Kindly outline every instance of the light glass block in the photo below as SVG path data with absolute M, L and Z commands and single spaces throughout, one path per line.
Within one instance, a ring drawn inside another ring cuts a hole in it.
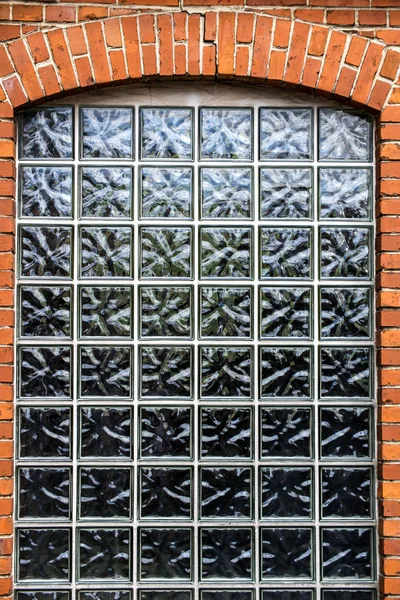
M 312 366 L 312 352 L 311 348 L 297 347 L 288 348 L 284 347 L 261 347 L 260 352 L 261 374 L 260 384 L 261 398 L 311 398 Z
M 253 212 L 253 176 L 251 168 L 200 168 L 200 181 L 201 219 L 248 219 L 252 218 Z
M 72 288 L 65 286 L 21 286 L 19 289 L 20 311 L 20 333 L 21 337 L 46 337 L 67 338 L 71 337 L 72 331 Z
M 192 244 L 193 232 L 191 227 L 140 227 L 140 277 L 145 279 L 150 278 L 155 278 L 192 279 L 192 269 L 193 255 Z
M 253 156 L 253 114 L 251 109 L 229 108 L 225 109 L 213 108 L 202 108 L 200 111 L 200 159 L 205 160 L 251 160 Z
M 371 230 L 367 228 L 328 228 L 322 227 L 320 230 L 320 268 L 321 278 L 326 279 L 352 278 L 353 279 L 369 279 L 372 277 L 371 254 L 372 247 Z
M 128 167 L 83 167 L 80 172 L 81 182 L 81 202 L 80 213 L 83 218 L 121 219 L 132 218 L 133 214 L 133 183 L 132 179 L 133 175 L 132 169 Z
M 130 347 L 82 346 L 79 349 L 79 374 L 80 394 L 82 398 L 100 398 L 111 397 L 130 398 L 132 393 L 132 355 Z
M 312 448 L 312 414 L 310 408 L 297 407 L 279 408 L 261 408 L 261 439 L 260 458 L 269 460 L 274 458 L 293 459 L 311 458 L 313 453 Z
M 320 289 L 320 334 L 322 338 L 362 338 L 369 339 L 372 334 L 371 311 L 372 297 L 370 288 L 343 288 L 325 287 Z
M 141 138 L 141 159 L 170 159 L 191 160 L 193 157 L 193 113 L 192 109 L 182 108 L 140 108 Z
M 199 300 L 200 338 L 252 338 L 253 301 L 252 288 L 248 287 L 209 287 L 201 286 L 199 292 Z
M 133 112 L 131 108 L 121 108 L 100 107 L 96 108 L 81 108 L 82 158 L 121 159 L 126 159 L 133 158 Z
M 141 397 L 156 398 L 166 397 L 184 399 L 188 399 L 192 397 L 193 389 L 193 351 L 192 347 L 182 347 L 178 346 L 170 347 L 142 346 L 140 349 L 140 393 Z
M 83 337 L 132 337 L 132 327 L 133 289 L 130 287 L 113 287 L 106 286 L 102 287 L 79 287 L 79 300 L 80 312 L 79 316 L 80 334 Z
M 139 297 L 140 301 L 139 308 L 140 334 L 142 338 L 150 337 L 157 338 L 169 337 L 180 338 L 192 338 L 192 330 L 193 290 L 191 287 L 144 286 L 139 289 Z
M 133 243 L 133 231 L 131 227 L 85 227 L 80 227 L 80 278 L 128 278 L 132 277 L 133 265 L 132 249 Z
M 72 227 L 66 226 L 51 227 L 49 226 L 24 226 L 19 228 L 19 239 L 20 273 L 21 277 L 53 278 L 72 278 L 72 246 L 73 234 Z
M 278 220 L 285 219 L 310 219 L 312 215 L 312 202 L 313 198 L 312 181 L 312 169 L 308 168 L 297 169 L 289 168 L 260 168 L 260 219 Z
M 19 392 L 21 398 L 42 398 L 63 400 L 71 397 L 71 378 L 72 348 L 61 346 L 49 347 L 41 346 L 25 347 L 19 347 Z
M 313 110 L 305 108 L 262 108 L 260 111 L 260 160 L 311 160 L 313 155 L 312 144 L 312 137 L 313 129 L 312 122 Z
M 237 460 L 250 459 L 253 455 L 253 420 L 252 409 L 248 408 L 241 408 L 205 407 L 201 409 L 201 458 L 212 460 L 228 459 Z
M 22 158 L 37 159 L 71 159 L 73 156 L 73 108 L 64 106 L 34 109 L 23 112 L 20 118 L 20 152 Z
M 201 253 L 200 278 L 205 279 L 251 279 L 253 274 L 253 229 L 250 227 L 200 227 L 199 233 L 200 239 L 200 247 L 199 252 Z
M 190 581 L 192 577 L 192 553 L 193 533 L 191 528 L 140 528 L 138 532 L 139 552 L 139 570 L 138 577 L 140 581 L 153 580 L 162 580 L 164 581 L 175 580 Z
M 372 213 L 372 169 L 338 168 L 321 168 L 319 171 L 319 210 L 320 218 L 325 219 L 351 219 L 370 220 Z
M 203 398 L 225 398 L 223 399 L 236 398 L 251 399 L 253 387 L 253 348 L 244 346 L 238 347 L 232 346 L 218 347 L 200 347 L 200 396 Z
M 192 197 L 193 193 L 193 172 L 191 168 L 185 167 L 142 167 L 140 171 L 140 217 L 144 219 L 191 219 L 193 215 Z
M 311 289 L 303 287 L 298 288 L 278 287 L 260 287 L 260 298 L 259 302 L 261 307 L 260 338 L 307 338 L 311 337 L 312 330 L 311 307 L 312 309 L 311 293 Z
M 320 383 L 320 391 L 322 399 L 329 398 L 370 398 L 372 390 L 371 371 L 371 348 L 361 348 L 349 347 L 347 348 L 320 348 L 320 366 L 321 370 Z
M 373 498 L 372 490 L 373 484 L 371 468 L 335 468 L 331 467 L 321 469 L 321 517 L 329 519 L 369 519 L 373 517 L 372 496 Z
M 354 111 L 338 109 L 324 108 L 319 110 L 319 160 L 339 161 L 343 160 L 350 161 L 370 161 L 372 157 L 372 123 L 369 116 Z
M 294 228 L 274 228 L 260 227 L 260 279 L 279 278 L 288 278 L 309 279 L 311 275 L 311 230 L 308 228 L 302 228 L 298 227 Z
M 17 560 L 16 571 L 17 569 L 16 578 L 17 582 L 34 582 L 41 581 L 45 582 L 62 581 L 69 581 L 71 565 L 70 561 L 71 539 L 71 532 L 69 528 L 58 529 L 52 528 L 43 529 L 37 528 L 29 529 L 16 529 L 16 536 Z
M 19 191 L 19 200 L 20 204 L 19 211 L 21 217 L 59 218 L 72 218 L 73 202 L 72 198 L 73 194 L 73 172 L 72 167 L 60 166 L 25 166 L 20 168 Z
M 372 563 L 373 557 L 373 529 L 366 527 L 362 527 L 354 528 L 322 528 L 321 535 L 322 565 L 322 576 L 323 580 L 371 580 L 374 576 Z
M 320 410 L 320 417 L 321 429 L 320 440 L 321 446 L 320 450 L 322 458 L 335 460 L 339 459 L 350 459 L 354 461 L 371 458 L 373 445 L 371 436 L 372 426 L 372 418 L 371 409 L 367 408 L 360 408 L 342 407 L 340 408 L 324 408 Z

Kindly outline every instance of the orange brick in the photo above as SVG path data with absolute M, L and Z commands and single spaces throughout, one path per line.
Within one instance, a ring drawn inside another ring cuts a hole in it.
M 82 26 L 78 26 L 74 27 L 71 27 L 66 30 L 67 32 L 68 38 L 70 45 L 72 55 L 76 56 L 85 54 L 87 52 L 87 48 Z
M 191 14 L 188 19 L 188 71 L 192 76 L 196 76 L 200 74 L 200 15 L 196 14 Z
M 154 28 L 155 24 L 154 15 L 140 15 L 138 19 L 139 23 L 140 37 L 141 43 L 156 43 L 155 29 Z
M 21 106 L 27 102 L 27 97 L 17 77 L 14 76 L 2 82 L 10 100 L 15 107 Z M 0 156 L 12 156 L 10 155 L 4 155 L 4 151 L 0 146 Z
M 347 54 L 345 59 L 348 64 L 358 67 L 361 63 L 362 58 L 364 54 L 365 49 L 368 42 L 364 38 L 353 36 L 351 40 Z
M 74 72 L 69 52 L 63 30 L 59 29 L 50 31 L 47 34 L 50 45 L 53 55 L 54 61 L 58 69 L 59 75 L 63 88 L 65 91 L 73 89 L 77 87 L 77 83 Z
M 122 48 L 122 40 L 120 27 L 120 23 L 119 19 L 109 19 L 104 22 L 105 35 L 106 37 L 107 46 L 113 48 Z
M 389 49 L 384 60 L 380 73 L 381 76 L 394 80 L 397 74 L 400 61 L 400 53 L 396 51 Z
M 328 10 L 326 19 L 328 24 L 339 25 L 355 25 L 355 10 Z
M 215 45 L 203 45 L 203 77 L 207 77 L 214 78 L 216 71 L 216 50 Z M 238 67 L 238 57 L 236 60 L 236 70 Z M 242 50 L 248 50 L 248 48 L 243 47 Z
M 0 593 L 1 595 L 10 594 L 12 590 L 12 581 L 11 577 L 9 578 L 1 578 L 0 581 Z M 9 519 L 9 526 L 6 528 L 6 527 L 5 524 L 1 524 L 0 527 L 0 533 L 10 534 L 9 529 L 13 530 L 12 529 L 12 521 L 13 520 Z M 2 531 L 3 529 L 7 529 L 5 530 L 7 531 Z
M 320 59 L 312 57 L 307 57 L 306 60 L 302 82 L 302 86 L 307 88 L 314 89 L 316 85 L 320 72 L 322 63 Z
M 268 80 L 274 82 L 280 82 L 283 78 L 286 61 L 286 52 L 282 51 L 278 51 L 272 50 L 270 54 L 270 60 L 268 74 Z
M 4 556 L 13 554 L 12 553 L 13 547 L 13 539 L 9 537 L 10 538 L 2 538 L 0 541 L 0 555 Z
M 0 496 L 0 515 L 5 516 L 11 516 L 13 511 L 13 500 L 10 498 L 1 498 Z M 2 574 L 2 570 L 1 563 L 0 561 L 0 574 Z M 8 557 L 6 560 L 10 560 Z M 1 562 L 1 558 L 0 556 L 0 560 Z M 3 573 L 4 575 L 4 570 Z
M 251 43 L 253 38 L 254 20 L 254 15 L 247 13 L 238 13 L 237 24 L 236 38 L 238 43 Z
M 21 29 L 20 25 L 8 25 L 0 24 L 0 41 L 6 41 L 19 38 L 21 34 Z
M 106 83 L 111 81 L 111 77 L 108 60 L 102 28 L 100 23 L 93 22 L 85 25 L 90 54 L 92 59 L 92 66 L 95 82 L 98 84 Z
M 279 19 L 276 22 L 273 40 L 273 46 L 276 48 L 287 48 L 289 43 L 290 34 L 291 28 L 291 22 L 287 20 Z
M 381 440 L 384 441 L 396 442 L 400 441 L 400 425 L 383 425 L 379 427 L 380 437 Z M 382 492 L 382 496 L 386 498 L 395 498 L 399 496 L 390 496 L 386 491 L 386 494 L 383 488 Z
M 186 67 L 187 59 L 186 45 L 182 44 L 178 44 L 180 45 L 175 45 L 174 50 L 175 75 L 182 75 L 186 74 L 187 66 Z
M 43 97 L 43 91 L 41 86 L 35 69 L 26 47 L 22 40 L 18 40 L 9 44 L 9 50 L 15 66 L 21 78 L 25 90 L 30 100 L 33 101 Z
M 389 11 L 389 26 L 394 27 L 400 26 L 400 12 L 397 10 L 392 10 L 394 11 Z
M 160 75 L 163 76 L 173 75 L 174 68 L 173 67 L 173 28 L 172 15 L 162 14 L 164 15 L 158 15 L 157 19 L 159 46 L 160 68 Z
M 236 50 L 236 61 L 235 72 L 237 76 L 244 77 L 248 75 L 249 65 L 249 47 L 245 46 L 239 46 Z
M 309 44 L 308 53 L 314 56 L 322 56 L 325 52 L 326 45 L 328 37 L 329 30 L 327 28 L 317 27 L 313 27 Z
M 327 54 L 318 84 L 318 89 L 329 93 L 333 91 L 336 79 L 339 69 L 347 38 L 346 34 L 334 30 L 331 35 L 328 45 Z
M 157 62 L 155 44 L 150 44 L 148 45 L 143 45 L 142 48 L 143 72 L 144 75 L 149 76 L 157 74 Z
M 10 421 L 9 423 L 0 423 L 0 439 L 12 439 L 13 435 L 13 425 Z M 3 490 L 4 488 L 4 482 L 0 482 L 0 489 Z
M 123 80 L 127 78 L 127 74 L 125 64 L 124 52 L 121 50 L 114 50 L 109 52 L 109 55 L 112 73 L 113 81 Z
M 13 532 L 13 525 L 12 518 L 8 517 L 0 517 L 0 535 L 11 535 Z M 9 593 L 11 591 L 11 587 L 6 589 L 1 587 L 1 583 L 0 586 L 0 592 L 3 593 Z M 3 592 L 3 588 L 5 591 Z
M 205 15 L 205 24 L 204 41 L 208 42 L 216 40 L 217 30 L 217 22 L 218 12 L 207 12 Z
M 400 160 L 400 144 L 392 143 L 383 143 L 385 144 L 381 144 L 381 158 L 384 160 Z
M 235 33 L 235 13 L 225 12 L 221 12 L 219 15 L 218 46 L 218 68 L 219 75 L 228 76 L 232 76 L 234 71 Z
M 91 65 L 89 60 L 87 56 L 82 56 L 84 57 L 79 57 L 75 59 L 75 65 L 78 73 L 79 85 L 82 87 L 89 87 L 95 84 L 93 76 Z
M 174 41 L 185 41 L 187 38 L 187 13 L 178 12 L 173 14 L 174 26 Z M 205 19 L 207 23 L 207 15 L 211 13 L 206 13 Z
M 359 22 L 360 25 L 386 25 L 387 19 L 387 15 L 386 11 L 382 10 L 360 10 L 358 14 Z
M 49 64 L 38 68 L 38 74 L 43 86 L 46 95 L 50 96 L 51 95 L 59 93 L 61 90 L 61 88 L 55 71 L 53 65 Z
M 41 32 L 37 32 L 32 34 L 27 37 L 27 40 L 29 45 L 35 62 L 38 63 L 45 61 L 49 59 L 49 53 L 45 41 L 43 34 Z
M 108 15 L 108 9 L 104 7 L 100 7 L 88 6 L 87 7 L 83 6 L 78 8 L 78 20 L 81 21 L 98 20 L 96 19 L 106 18 Z
M 378 70 L 383 50 L 381 46 L 372 42 L 368 48 L 361 66 L 352 97 L 354 101 L 363 104 L 367 102 L 371 89 L 374 78 Z
M 75 22 L 76 18 L 76 11 L 75 7 L 71 6 L 65 7 L 59 5 L 57 6 L 46 6 L 46 21 L 55 22 L 59 22 L 68 23 Z
M 13 20 L 18 21 L 35 21 L 39 22 L 43 20 L 43 7 L 40 5 L 29 5 L 26 3 L 19 5 L 13 5 L 13 10 L 12 14 Z
M 377 80 L 376 81 L 371 92 L 370 97 L 368 101 L 368 106 L 376 110 L 381 110 L 387 98 L 391 88 L 391 86 L 388 82 Z
M 251 77 L 267 77 L 268 59 L 271 42 L 272 18 L 259 15 L 258 14 L 256 22 L 253 53 L 251 69 Z
M 134 17 L 128 17 L 122 20 L 122 26 L 126 52 L 126 57 L 128 69 L 128 74 L 130 78 L 135 79 L 140 78 L 141 72 L 139 46 L 137 23 L 137 19 Z
M 324 21 L 325 11 L 322 9 L 295 9 L 295 15 L 296 19 L 307 21 L 309 23 L 323 23 Z
M 335 88 L 335 94 L 344 98 L 350 97 L 351 90 L 352 90 L 356 75 L 357 75 L 357 71 L 348 67 L 345 65 L 343 65 Z

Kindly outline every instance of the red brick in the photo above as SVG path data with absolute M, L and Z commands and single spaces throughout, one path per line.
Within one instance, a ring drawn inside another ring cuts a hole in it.
M 259 15 L 258 14 L 256 22 L 253 53 L 251 69 L 251 76 L 259 78 L 260 77 L 264 78 L 267 74 L 268 60 L 271 42 L 272 18 Z
M 386 11 L 380 10 L 360 10 L 358 14 L 359 24 L 362 25 L 386 25 L 387 19 L 387 15 Z
M 326 19 L 328 24 L 341 25 L 355 25 L 355 10 L 328 10 Z
M 93 73 L 95 81 L 98 84 L 106 83 L 111 81 L 111 76 L 108 63 L 108 59 L 102 27 L 100 23 L 93 22 L 86 24 L 86 30 L 89 48 L 92 64 Z
M 21 78 L 25 90 L 30 100 L 33 101 L 43 97 L 43 91 L 38 78 L 35 68 L 29 55 L 26 47 L 22 39 L 9 44 L 9 50 L 15 66 Z
M 55 22 L 59 22 L 68 23 L 75 22 L 76 18 L 76 8 L 72 6 L 46 6 L 46 21 Z
M 0 24 L 0 41 L 6 41 L 19 38 L 21 34 L 21 29 L 20 25 L 8 25 Z
M 394 11 L 389 11 L 389 26 L 393 27 L 400 26 L 400 12 L 397 10 L 392 10 Z
M 157 20 L 158 29 L 159 47 L 160 71 L 160 75 L 163 76 L 173 75 L 174 70 L 173 65 L 173 30 L 172 15 L 163 14 L 165 15 L 158 15 Z
M 237 19 L 237 25 L 236 38 L 238 43 L 251 43 L 253 38 L 254 20 L 254 15 L 247 13 L 239 13 Z
M 64 90 L 67 91 L 77 87 L 77 83 L 72 64 L 71 59 L 64 34 L 63 30 L 59 29 L 50 31 L 47 34 L 50 45 L 53 55 L 54 61 L 58 69 L 60 79 Z
M 35 21 L 39 22 L 43 20 L 43 7 L 40 5 L 29 5 L 25 2 L 24 4 L 18 5 L 14 5 L 12 14 L 13 20 L 18 21 Z

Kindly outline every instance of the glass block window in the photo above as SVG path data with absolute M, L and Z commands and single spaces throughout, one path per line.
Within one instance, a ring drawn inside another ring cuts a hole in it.
M 232 103 L 227 92 L 225 105 L 113 103 L 104 94 L 102 103 L 29 109 L 19 116 L 18 237 L 16 587 L 16 600 L 376 600 L 374 306 L 373 124 L 367 115 L 338 107 L 278 106 Z

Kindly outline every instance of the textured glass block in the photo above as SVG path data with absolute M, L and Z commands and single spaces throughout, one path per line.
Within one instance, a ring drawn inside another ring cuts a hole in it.
M 320 348 L 321 372 L 321 380 L 320 382 L 322 398 L 335 398 L 339 397 L 350 398 L 370 398 L 371 390 L 371 348 L 355 348 Z
M 251 227 L 200 227 L 201 274 L 201 278 L 207 278 L 228 279 L 232 278 L 249 279 L 252 277 L 253 269 L 252 261 L 253 231 Z
M 140 337 L 167 337 L 190 338 L 192 335 L 192 308 L 193 300 L 191 287 L 172 287 L 161 286 L 157 287 L 141 287 L 139 292 L 140 296 L 140 307 L 139 311 L 140 319 Z
M 248 168 L 202 168 L 200 171 L 200 181 L 201 219 L 250 219 L 253 213 L 253 193 L 252 170 Z
M 201 408 L 201 457 L 207 459 L 222 458 L 226 459 L 237 458 L 247 459 L 252 457 L 252 439 L 253 421 L 251 409 L 247 408 Z
M 169 397 L 190 398 L 192 395 L 192 347 L 164 347 L 141 347 L 140 351 L 141 371 L 141 391 L 140 393 L 142 397 Z
M 132 137 L 133 121 L 133 111 L 129 108 L 112 108 L 100 107 L 98 108 L 81 108 L 82 145 L 82 154 L 83 158 L 108 158 L 112 159 L 133 157 L 133 141 Z
M 80 276 L 84 278 L 92 277 L 96 278 L 101 277 L 132 277 L 132 229 L 129 227 L 83 227 L 80 230 L 81 246 Z
M 80 347 L 80 392 L 82 397 L 103 397 L 107 396 L 130 397 L 131 393 L 131 380 L 132 376 L 131 351 L 130 347 Z
M 101 590 L 95 591 L 79 592 L 79 600 L 132 600 L 131 591 L 112 591 Z
M 85 218 L 119 218 L 123 219 L 132 217 L 132 197 L 133 193 L 132 174 L 132 168 L 116 167 L 88 167 L 81 170 L 81 216 Z
M 373 533 L 371 528 L 339 528 L 331 529 L 323 528 L 321 532 L 322 538 L 321 542 L 322 546 L 322 576 L 323 580 L 332 579 L 370 579 L 373 577 L 372 556 Z
M 311 443 L 311 411 L 307 408 L 262 408 L 261 413 L 261 458 L 311 458 L 312 454 Z
M 54 580 L 69 580 L 70 576 L 70 530 L 65 528 L 63 529 L 17 529 L 17 543 L 19 549 L 17 571 L 17 580 L 22 581 L 41 581 L 48 582 Z
M 200 337 L 207 338 L 211 337 L 216 338 L 226 337 L 239 338 L 251 338 L 252 336 L 253 301 L 252 294 L 252 288 L 248 287 L 201 287 L 200 290 Z
M 21 407 L 19 410 L 18 425 L 19 431 L 19 454 L 20 458 L 55 458 L 68 459 L 70 456 L 71 444 L 71 412 L 69 408 L 43 408 Z
M 53 398 L 68 398 L 71 394 L 71 387 L 70 383 L 71 375 L 71 359 L 72 349 L 69 347 L 48 347 L 37 346 L 33 347 L 21 347 L 19 357 L 19 368 L 20 396 L 23 398 L 38 398 L 42 397 Z
M 80 287 L 80 318 L 79 320 L 81 337 L 132 337 L 132 312 L 133 300 L 132 296 L 133 288 L 129 287 L 102 287 Z
M 251 398 L 252 392 L 253 351 L 251 347 L 217 347 L 202 347 L 200 350 L 200 368 L 201 372 L 200 393 L 202 397 L 207 398 L 211 397 L 236 398 Z
M 111 458 L 131 458 L 131 409 L 127 408 L 110 408 L 86 407 L 81 409 L 81 421 L 80 425 L 81 429 L 80 454 L 82 458 L 94 457 Z
M 71 278 L 72 274 L 71 256 L 72 254 L 72 228 L 67 226 L 58 227 L 40 226 L 24 226 L 19 229 L 20 239 L 20 273 L 21 277 L 54 277 Z
M 253 155 L 252 140 L 253 117 L 251 109 L 235 109 L 204 108 L 200 110 L 200 159 L 207 159 L 223 160 L 227 159 L 246 160 L 251 160 Z
M 38 158 L 58 158 L 65 159 L 72 158 L 73 154 L 73 109 L 70 107 L 52 107 L 50 108 L 43 108 L 26 111 L 22 113 L 20 125 L 20 139 L 21 157 L 33 159 Z
M 192 530 L 187 528 L 166 529 L 161 528 L 145 529 L 143 528 L 139 530 L 139 542 L 140 546 L 139 561 L 139 580 L 190 580 L 192 572 Z
M 311 579 L 313 575 L 313 538 L 312 529 L 306 528 L 263 528 L 261 531 L 262 545 L 262 579 Z
M 372 301 L 370 288 L 333 288 L 327 287 L 320 290 L 320 302 L 321 338 L 371 338 L 371 305 Z
M 312 210 L 312 170 L 308 168 L 303 169 L 283 168 L 262 168 L 260 171 L 260 219 L 307 219 L 311 218 Z
M 319 160 L 344 160 L 367 161 L 371 160 L 372 152 L 372 124 L 369 116 L 360 114 L 356 112 L 337 109 L 324 108 L 319 110 Z
M 371 277 L 370 251 L 371 241 L 371 230 L 366 228 L 321 228 L 320 233 L 320 266 L 321 278 L 325 279 L 330 278 L 346 278 L 367 279 Z
M 131 469 L 127 468 L 81 468 L 79 472 L 79 514 L 80 518 L 107 519 L 129 519 L 131 516 Z
M 372 508 L 371 483 L 372 472 L 370 468 L 327 468 L 321 470 L 322 486 L 322 490 L 321 507 L 322 517 L 333 518 L 372 518 Z
M 303 108 L 268 108 L 260 110 L 260 160 L 306 160 L 312 158 L 312 117 L 313 113 L 311 109 Z
M 193 111 L 189 108 L 143 108 L 140 110 L 141 118 L 141 155 L 142 159 L 172 159 L 191 160 L 193 153 L 193 134 L 192 130 L 193 126 Z
M 192 455 L 192 442 L 191 438 L 192 424 L 192 416 L 190 408 L 149 407 L 140 409 L 141 436 L 140 445 L 140 453 L 142 458 L 168 458 L 172 457 L 181 458 L 190 458 Z
M 261 518 L 266 519 L 284 519 L 288 518 L 299 519 L 306 519 L 312 517 L 312 470 L 308 468 L 278 468 L 261 468 Z
M 39 217 L 44 218 L 49 217 L 53 218 L 57 217 L 68 218 L 72 218 L 72 187 L 73 173 L 71 167 L 55 166 L 42 166 L 38 167 L 25 166 L 20 168 L 20 206 L 19 210 L 22 217 Z
M 305 338 L 311 337 L 311 292 L 310 288 L 294 288 L 260 287 L 260 294 L 261 315 L 260 332 L 260 338 L 284 337 Z
M 263 590 L 262 593 L 261 600 L 313 600 L 314 596 L 312 590 L 271 590 Z
M 311 395 L 311 376 L 312 354 L 310 348 L 298 347 L 294 348 L 274 347 L 262 347 L 260 350 L 261 372 L 261 398 L 268 398 L 276 397 L 281 398 L 285 397 L 290 398 L 309 398 Z
M 142 167 L 141 172 L 140 187 L 140 213 L 142 218 L 149 219 L 161 219 L 165 218 L 172 219 L 188 219 L 192 218 L 192 184 L 193 173 L 191 168 L 183 167 Z
M 311 230 L 308 228 L 260 228 L 261 237 L 260 242 L 261 256 L 260 275 L 262 279 L 271 278 L 298 278 L 307 279 L 311 277 Z
M 66 590 L 64 591 L 38 591 L 32 590 L 30 591 L 16 591 L 15 596 L 16 600 L 71 600 L 70 592 Z
M 321 427 L 321 453 L 323 458 L 369 458 L 371 451 L 371 442 L 370 438 L 371 422 L 371 413 L 369 408 L 346 408 L 325 408 L 321 409 L 320 417 Z
M 212 591 L 208 590 L 201 592 L 201 600 L 254 600 L 254 592 L 251 590 L 226 590 Z
M 375 590 L 361 590 L 359 589 L 355 590 L 334 589 L 330 590 L 326 590 L 322 591 L 322 599 L 325 600 L 375 600 L 376 596 L 375 594 Z
M 253 531 L 249 528 L 206 528 L 201 529 L 201 578 L 204 580 L 214 579 L 215 580 L 251 580 L 253 572 Z
M 205 519 L 215 518 L 240 519 L 250 519 L 252 516 L 252 497 L 253 493 L 252 470 L 249 468 L 201 468 L 201 517 Z
M 69 287 L 51 286 L 53 287 L 35 286 L 20 286 L 20 311 L 19 315 L 20 323 L 20 333 L 22 337 L 70 337 L 72 329 L 71 316 L 71 311 L 72 289 Z
M 105 529 L 82 529 L 78 530 L 79 539 L 78 554 L 78 577 L 82 580 L 130 580 L 131 576 L 131 572 L 130 565 L 132 560 L 131 553 L 131 529 L 115 529 L 107 528 Z
M 188 227 L 143 227 L 140 229 L 141 241 L 141 250 L 140 273 L 141 278 L 192 278 L 192 228 Z
M 372 208 L 372 173 L 371 169 L 331 168 L 333 169 L 320 169 L 319 174 L 319 208 L 320 218 L 347 219 L 370 219 Z
M 140 484 L 141 488 L 140 503 L 140 518 L 144 519 L 148 518 L 153 519 L 190 519 L 192 516 L 192 470 L 189 468 L 171 468 L 155 467 L 153 468 L 142 468 L 140 471 Z
M 22 519 L 26 518 L 31 519 L 70 519 L 70 479 L 71 473 L 69 468 L 22 468 L 18 470 L 18 518 Z
M 178 591 L 172 590 L 144 590 L 139 592 L 139 600 L 192 600 L 192 590 L 182 590 Z

